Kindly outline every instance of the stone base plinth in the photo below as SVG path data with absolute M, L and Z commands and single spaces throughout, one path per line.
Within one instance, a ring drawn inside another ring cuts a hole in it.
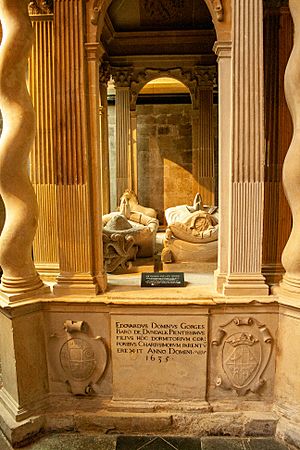
M 49 286 L 41 283 L 40 287 L 36 289 L 29 290 L 22 292 L 8 292 L 2 291 L 0 288 L 0 300 L 3 303 L 8 305 L 17 303 L 22 302 L 25 300 L 29 300 L 29 301 L 34 298 L 38 298 L 37 299 L 41 297 L 46 296 L 51 293 L 51 290 Z
M 28 436 L 43 432 L 76 430 L 83 433 L 89 431 L 105 434 L 113 430 L 118 434 L 133 434 L 189 436 L 219 435 L 244 436 L 275 436 L 278 419 L 289 414 L 277 407 L 275 415 L 272 411 L 281 398 L 292 407 L 292 389 L 295 403 L 299 397 L 297 360 L 296 356 L 299 346 L 297 331 L 300 323 L 300 310 L 295 305 L 291 307 L 276 296 L 263 297 L 227 297 L 210 294 L 201 295 L 201 288 L 138 289 L 133 292 L 129 286 L 120 292 L 116 289 L 97 297 L 67 296 L 49 296 L 42 299 L 39 305 L 34 297 L 31 305 L 27 302 L 0 308 L 0 355 L 3 387 L 0 393 L 0 427 L 9 440 L 15 444 L 26 442 Z
M 227 278 L 223 288 L 223 292 L 225 296 L 269 296 L 269 286 L 265 282 L 265 278 L 260 274 L 253 274 L 241 273 L 239 274 L 230 274 Z
M 106 291 L 107 285 L 107 280 L 105 274 L 96 277 L 89 274 L 77 274 L 73 277 L 68 275 L 66 276 L 62 274 L 57 277 L 57 283 L 54 285 L 53 290 L 54 294 L 58 296 L 73 295 L 83 295 L 94 296 L 102 293 Z

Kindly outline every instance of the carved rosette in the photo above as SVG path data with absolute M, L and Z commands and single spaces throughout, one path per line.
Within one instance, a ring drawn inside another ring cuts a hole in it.
M 267 327 L 254 318 L 249 317 L 238 318 L 236 317 L 220 327 L 217 331 L 212 341 L 212 351 L 217 362 L 219 374 L 214 382 L 216 386 L 224 389 L 236 391 L 239 396 L 245 395 L 250 391 L 256 393 L 265 384 L 264 373 L 270 360 L 272 349 L 273 339 Z
M 51 356 L 51 365 L 55 373 L 58 374 L 59 379 L 67 384 L 68 388 L 74 395 L 91 394 L 99 391 L 99 383 L 105 372 L 108 361 L 108 350 L 104 339 L 100 336 L 92 337 L 87 322 L 83 321 L 78 321 L 66 320 L 64 324 L 64 332 L 60 335 L 55 333 L 50 336 Z
M 31 15 L 50 14 L 53 14 L 53 0 L 34 0 L 29 2 L 29 6 L 28 7 L 30 16 Z

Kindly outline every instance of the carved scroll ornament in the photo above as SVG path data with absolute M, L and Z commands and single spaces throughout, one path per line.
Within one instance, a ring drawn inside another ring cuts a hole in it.
M 91 22 L 93 25 L 97 25 L 101 12 L 106 0 L 94 0 L 93 5 L 93 10 L 92 15 Z
M 224 12 L 222 2 L 222 0 L 210 0 L 211 3 L 215 12 L 217 20 L 219 21 L 223 21 L 224 19 Z

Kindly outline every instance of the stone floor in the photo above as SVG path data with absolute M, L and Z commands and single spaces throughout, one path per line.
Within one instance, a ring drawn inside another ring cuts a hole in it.
M 271 438 L 241 438 L 219 437 L 207 437 L 199 438 L 181 437 L 125 436 L 109 436 L 87 435 L 72 433 L 62 433 L 49 435 L 42 437 L 34 443 L 23 447 L 23 450 L 173 450 L 273 450 L 294 450 L 294 447 L 287 446 Z M 0 450 L 11 450 L 11 446 L 7 442 L 4 437 L 0 434 Z

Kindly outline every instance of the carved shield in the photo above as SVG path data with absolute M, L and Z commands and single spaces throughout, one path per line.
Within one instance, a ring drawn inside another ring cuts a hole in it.
M 243 333 L 237 333 L 230 336 L 224 343 L 222 355 L 222 362 L 223 368 L 228 378 L 234 387 L 240 389 L 246 387 L 256 376 L 261 366 L 262 350 L 260 341 L 251 334 Z
M 61 348 L 60 359 L 62 367 L 68 376 L 74 380 L 78 381 L 82 381 L 87 379 L 91 377 L 96 367 L 96 361 L 93 349 L 87 341 L 77 338 L 67 340 Z

